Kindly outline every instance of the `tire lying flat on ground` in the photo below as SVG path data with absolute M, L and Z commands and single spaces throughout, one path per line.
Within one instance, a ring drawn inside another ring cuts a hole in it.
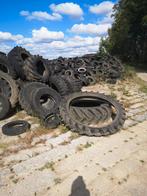
M 8 99 L 4 96 L 0 94 L 0 120 L 5 119 L 3 118 L 7 117 L 8 114 L 10 110 L 10 104 Z
M 105 94 L 93 93 L 84 93 L 80 92 L 82 93 L 75 93 L 70 95 L 66 97 L 65 98 L 60 106 L 60 114 L 62 119 L 66 126 L 72 130 L 73 131 L 77 132 L 82 135 L 95 136 L 104 136 L 108 135 L 113 134 L 120 130 L 120 129 L 123 125 L 125 120 L 125 111 L 120 103 L 109 96 L 103 95 Z M 112 112 L 111 118 L 111 122 L 107 121 L 109 122 L 106 124 L 99 125 L 95 124 L 84 123 L 79 121 L 79 118 L 75 118 L 72 113 L 71 109 L 73 106 L 76 107 L 92 107 L 97 105 L 98 106 L 102 104 L 106 104 L 107 103 L 108 104 Z
M 2 130 L 3 134 L 10 136 L 20 135 L 21 134 L 25 132 L 29 129 L 30 129 L 30 124 L 26 121 L 20 120 L 16 120 L 18 121 L 13 121 L 6 124 L 2 127 Z
M 18 87 L 15 80 L 10 76 L 8 74 L 1 71 L 0 72 L 0 79 L 5 80 L 3 81 L 7 82 L 8 85 L 6 87 L 5 91 L 6 90 L 8 90 L 8 87 L 9 85 L 9 92 L 6 92 L 6 94 L 10 95 L 9 100 L 11 104 L 11 107 L 14 108 L 18 100 L 18 91 L 19 93 Z

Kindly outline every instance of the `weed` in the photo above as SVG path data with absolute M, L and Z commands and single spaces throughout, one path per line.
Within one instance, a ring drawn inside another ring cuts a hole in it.
M 53 160 L 52 162 L 50 162 L 46 163 L 43 167 L 39 168 L 40 171 L 43 171 L 45 169 L 52 169 L 50 170 L 55 171 L 54 164 Z
M 70 144 L 70 143 L 69 139 L 68 141 L 65 140 L 59 144 L 61 145 L 65 145 Z
M 55 184 L 59 184 L 63 181 L 59 178 L 55 178 L 54 180 Z
M 8 145 L 7 143 L 0 143 L 0 149 L 4 149 L 3 150 L 7 149 Z
M 79 134 L 75 133 L 72 133 L 70 137 L 68 138 L 71 140 L 77 139 L 79 136 L 80 138 Z
M 87 142 L 84 146 L 83 144 L 83 148 L 88 148 L 92 146 L 92 143 Z
M 125 65 L 124 68 L 123 79 L 134 79 L 136 77 L 136 73 L 135 68 L 129 65 Z
M 61 133 L 65 133 L 69 131 L 69 129 L 63 125 L 60 125 L 59 128 L 61 132 Z
M 19 179 L 14 179 L 11 181 L 15 184 L 17 184 Z

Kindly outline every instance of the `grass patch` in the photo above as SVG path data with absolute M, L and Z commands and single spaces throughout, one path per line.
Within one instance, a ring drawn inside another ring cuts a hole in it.
M 59 128 L 61 132 L 61 133 L 65 133 L 69 131 L 69 130 L 66 126 L 62 125 L 60 125 Z
M 84 144 L 80 144 L 78 147 L 77 145 L 77 151 L 81 151 L 85 148 L 87 148 L 91 147 L 93 143 L 86 142 L 88 143 Z
M 54 180 L 55 184 L 59 184 L 63 181 L 59 178 L 55 178 Z
M 56 164 L 52 161 L 53 162 L 49 162 L 44 165 L 44 166 L 39 169 L 41 171 L 43 171 L 45 169 L 49 169 L 53 171 L 55 171 L 54 164 Z
M 80 135 L 76 133 L 71 133 L 71 136 L 68 138 L 71 140 L 78 139 L 76 138 L 80 137 Z
M 111 92 L 110 96 L 115 99 L 117 98 L 117 95 L 113 92 L 111 90 Z
M 60 145 L 66 145 L 71 143 L 71 141 L 67 140 L 69 141 L 66 140 L 62 142 L 61 141 Z
M 8 148 L 8 144 L 4 143 L 0 143 L 0 149 L 3 149 L 4 150 Z
M 124 64 L 124 70 L 123 77 L 124 81 L 126 79 L 134 79 L 136 76 L 136 72 L 135 68 L 131 66 L 126 64 L 125 66 Z

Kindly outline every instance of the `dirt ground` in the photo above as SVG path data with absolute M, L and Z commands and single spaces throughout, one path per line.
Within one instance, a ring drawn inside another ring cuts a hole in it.
M 85 196 L 133 196 L 147 196 L 147 94 L 140 91 L 139 86 L 132 81 L 119 81 L 116 85 L 100 84 L 84 88 L 83 91 L 87 91 L 102 92 L 110 95 L 118 99 L 124 106 L 126 110 L 127 119 L 121 131 L 108 137 L 89 137 L 83 136 L 73 133 L 62 125 L 54 130 L 45 130 L 40 124 L 39 120 L 28 115 L 22 110 L 8 119 L 0 122 L 0 128 L 7 122 L 17 119 L 23 119 L 28 121 L 32 124 L 31 128 L 28 132 L 18 136 L 7 136 L 0 132 L 0 195 L 3 196 Z

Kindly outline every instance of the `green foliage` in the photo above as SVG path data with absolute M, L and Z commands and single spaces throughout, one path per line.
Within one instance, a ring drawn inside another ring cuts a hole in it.
M 125 79 L 129 78 L 127 79 L 134 79 L 132 78 L 136 77 L 136 73 L 135 68 L 131 66 L 126 64 L 125 66 L 124 64 L 124 69 L 123 78 Z
M 147 62 L 147 0 L 119 0 L 119 1 L 114 7 L 114 22 L 111 29 L 109 30 L 108 34 L 108 38 L 105 38 L 107 39 L 101 41 L 100 48 L 100 52 L 105 50 L 113 55 L 120 57 L 123 61 L 128 62 L 134 63 L 135 61 L 135 65 L 139 66 L 141 64 L 146 64 Z

